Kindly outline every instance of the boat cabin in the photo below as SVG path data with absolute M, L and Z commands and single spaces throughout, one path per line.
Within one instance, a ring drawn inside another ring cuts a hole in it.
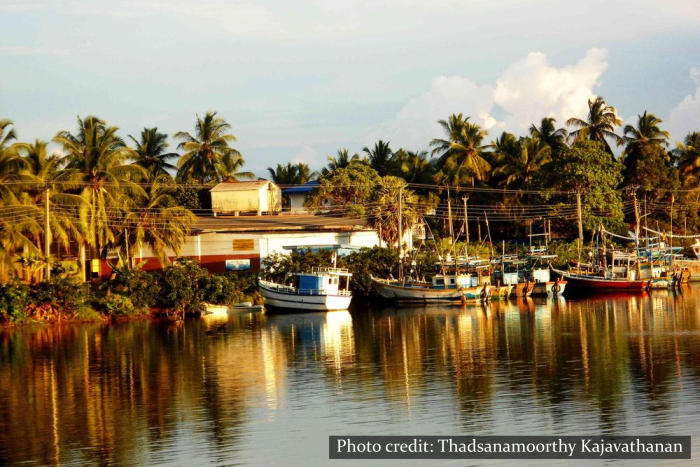
M 346 268 L 312 268 L 311 273 L 295 273 L 297 293 L 303 295 L 350 295 L 349 287 L 352 274 Z
M 471 279 L 470 275 L 461 274 L 455 275 L 446 275 L 438 274 L 432 277 L 431 282 L 432 287 L 436 289 L 442 289 L 446 288 L 451 289 L 469 287 L 471 283 Z

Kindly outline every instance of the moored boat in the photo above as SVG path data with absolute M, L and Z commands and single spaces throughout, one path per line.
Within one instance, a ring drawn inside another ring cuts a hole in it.
M 489 288 L 487 284 L 479 285 L 472 285 L 472 279 L 470 275 L 466 274 L 448 275 L 438 274 L 433 276 L 430 282 L 418 281 L 408 278 L 401 280 L 382 279 L 371 277 L 373 284 L 378 294 L 385 299 L 401 303 L 412 302 L 421 302 L 425 303 L 438 302 L 458 304 L 471 301 L 483 301 L 489 299 Z
M 633 291 L 642 291 L 648 288 L 650 281 L 649 279 L 633 279 L 612 277 L 608 277 L 597 275 L 569 272 L 557 269 L 552 270 L 567 282 L 567 289 L 572 292 L 587 291 L 610 292 Z
M 295 285 L 284 285 L 260 279 L 258 284 L 266 306 L 292 311 L 328 311 L 347 310 L 352 300 L 349 284 L 351 275 L 346 268 L 313 268 L 310 273 L 301 273 L 295 274 Z

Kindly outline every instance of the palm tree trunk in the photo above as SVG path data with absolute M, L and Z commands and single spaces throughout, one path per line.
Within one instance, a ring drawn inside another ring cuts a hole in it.
M 81 282 L 85 282 L 86 278 L 86 257 L 85 246 L 84 242 L 81 241 L 79 247 L 79 258 L 81 274 Z

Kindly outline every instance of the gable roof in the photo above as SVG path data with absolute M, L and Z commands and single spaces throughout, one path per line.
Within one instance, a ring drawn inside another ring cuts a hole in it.
M 210 189 L 210 192 L 242 191 L 256 191 L 265 186 L 272 183 L 272 182 L 265 180 L 258 180 L 256 181 L 232 182 L 222 182 Z

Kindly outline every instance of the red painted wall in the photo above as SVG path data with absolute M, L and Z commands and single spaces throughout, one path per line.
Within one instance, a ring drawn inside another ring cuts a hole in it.
M 260 259 L 259 255 L 253 254 L 231 254 L 229 255 L 202 255 L 200 264 L 209 271 L 215 273 L 226 272 L 225 261 L 231 259 L 250 259 L 251 271 L 256 271 L 260 269 Z M 163 269 L 162 268 L 158 258 L 142 258 L 144 259 L 135 258 L 135 263 L 145 263 L 142 270 L 149 271 L 154 271 Z M 112 270 L 105 260 L 100 260 L 100 278 L 109 278 L 112 272 Z M 197 260 L 197 257 L 189 257 L 190 259 Z M 176 257 L 171 257 L 170 260 L 174 261 Z M 117 260 L 110 260 L 111 263 Z

